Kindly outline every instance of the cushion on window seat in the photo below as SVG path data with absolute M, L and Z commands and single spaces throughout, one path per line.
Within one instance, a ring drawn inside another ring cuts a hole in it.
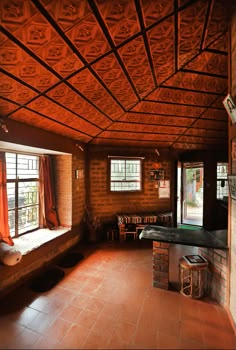
M 20 251 L 13 246 L 9 246 L 9 245 L 3 242 L 1 242 L 0 245 L 0 261 L 5 265 L 11 266 L 15 265 L 21 261 L 22 257 L 22 255 Z

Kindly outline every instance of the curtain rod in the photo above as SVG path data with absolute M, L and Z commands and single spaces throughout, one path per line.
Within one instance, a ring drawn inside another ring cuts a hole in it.
M 112 158 L 127 159 L 145 159 L 145 157 L 130 156 L 116 156 L 108 155 L 108 158 Z

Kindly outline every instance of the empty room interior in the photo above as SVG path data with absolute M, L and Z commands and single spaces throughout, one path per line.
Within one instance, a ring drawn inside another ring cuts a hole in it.
M 236 2 L 228 0 L 0 0 L 0 286 L 0 349 L 236 349 Z

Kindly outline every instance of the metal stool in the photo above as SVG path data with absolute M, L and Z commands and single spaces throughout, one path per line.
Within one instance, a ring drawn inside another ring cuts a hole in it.
M 205 273 L 207 270 L 208 264 L 207 260 L 203 257 L 199 255 L 189 255 L 183 256 L 180 260 L 180 293 L 185 296 L 196 299 L 201 298 L 204 294 L 205 277 Z

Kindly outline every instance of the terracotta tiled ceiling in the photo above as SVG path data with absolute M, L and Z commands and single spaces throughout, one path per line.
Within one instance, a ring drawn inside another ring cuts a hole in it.
M 228 27 L 230 20 L 230 1 L 223 0 L 48 0 L 0 0 L 0 22 L 1 26 L 0 41 L 0 116 L 28 124 L 86 143 L 106 145 L 165 147 L 179 148 L 183 150 L 205 149 L 218 149 L 227 147 L 227 128 L 228 116 L 221 103 L 227 93 L 228 79 L 227 75 Z

